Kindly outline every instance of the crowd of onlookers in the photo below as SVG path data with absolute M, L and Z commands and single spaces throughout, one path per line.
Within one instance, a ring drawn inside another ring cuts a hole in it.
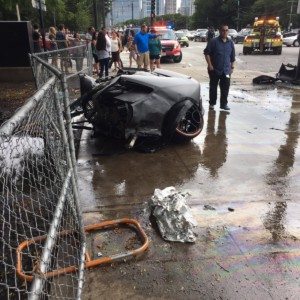
M 43 43 L 41 34 L 37 25 L 33 25 L 33 38 L 34 52 L 36 53 L 46 51 L 50 51 L 61 50 L 66 48 L 78 46 L 85 45 L 85 41 L 78 32 L 71 33 L 62 23 L 57 28 L 53 26 L 49 28 L 49 32 L 45 36 L 45 44 Z M 70 73 L 70 69 L 72 66 L 72 60 L 74 60 L 76 65 L 76 70 L 78 71 L 82 70 L 84 56 L 85 54 L 85 48 L 77 48 L 75 49 L 69 49 L 68 51 L 64 51 L 51 52 L 52 65 L 58 68 L 58 52 L 60 53 L 60 69 L 66 73 Z
M 119 54 L 124 50 L 129 54 L 129 67 L 132 67 L 135 61 L 137 68 L 151 69 L 160 68 L 161 43 L 153 29 L 150 34 L 146 25 L 141 25 L 141 30 L 136 34 L 134 30 L 130 30 L 125 37 L 121 31 L 113 30 L 107 30 L 105 27 L 98 31 L 93 26 L 89 27 L 86 34 L 80 34 L 77 32 L 71 33 L 63 24 L 56 27 L 50 27 L 49 31 L 46 35 L 46 45 L 43 44 L 42 38 L 37 25 L 34 25 L 33 37 L 34 47 L 34 52 L 50 51 L 59 50 L 84 44 L 91 46 L 94 61 L 93 66 L 93 72 L 101 77 L 108 76 L 109 67 L 113 67 L 113 72 L 124 67 Z M 69 73 L 69 69 L 72 65 L 71 57 L 76 63 L 76 68 L 79 72 L 82 68 L 84 53 L 80 49 L 68 49 L 68 51 L 64 51 L 52 52 L 51 56 L 53 65 L 58 68 L 58 62 L 60 61 L 60 68 L 66 73 Z M 58 61 L 58 52 L 61 58 Z

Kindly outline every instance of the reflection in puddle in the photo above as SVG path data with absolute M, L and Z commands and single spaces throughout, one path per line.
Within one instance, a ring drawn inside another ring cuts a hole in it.
M 273 165 L 271 171 L 267 174 L 266 179 L 267 183 L 275 193 L 279 199 L 288 200 L 289 179 L 289 175 L 293 168 L 295 160 L 295 153 L 298 143 L 298 139 L 300 134 L 299 130 L 300 116 L 300 112 L 298 112 L 296 106 L 299 101 L 296 93 L 293 98 L 289 122 L 287 123 L 287 127 L 285 131 L 286 139 L 285 144 L 281 145 L 278 150 L 278 156 Z M 287 202 L 284 201 L 280 202 L 276 202 L 274 208 L 270 208 L 270 211 L 265 215 L 264 224 L 265 228 L 271 233 L 273 242 L 275 243 L 284 238 L 286 221 L 285 219 L 287 206 Z
M 215 131 L 215 125 L 216 113 L 214 110 L 210 110 L 208 114 L 207 128 L 203 151 L 200 162 L 203 166 L 209 170 L 212 177 L 217 177 L 218 173 L 218 169 L 226 162 L 227 152 L 227 148 L 228 142 L 227 144 L 226 129 L 226 119 L 229 113 L 228 112 L 220 111 L 218 120 L 218 124 L 217 131 Z

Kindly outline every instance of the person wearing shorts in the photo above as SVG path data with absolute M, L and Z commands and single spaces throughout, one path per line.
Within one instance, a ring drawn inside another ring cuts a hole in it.
M 162 47 L 160 41 L 157 36 L 156 38 L 152 39 L 149 40 L 149 44 L 150 62 L 150 70 L 153 71 L 154 71 L 155 67 L 158 68 L 160 68 L 160 60 Z M 153 28 L 150 33 L 155 34 L 156 32 Z
M 136 48 L 137 58 L 137 62 L 138 68 L 142 68 L 143 65 L 145 70 L 149 68 L 150 61 L 149 52 L 149 39 L 152 39 L 157 37 L 157 35 L 153 34 L 147 32 L 147 27 L 144 23 L 141 27 L 141 31 L 135 35 L 134 39 L 134 43 Z
M 127 42 L 127 48 L 129 52 L 129 65 L 130 69 L 132 66 L 132 62 L 134 59 L 135 63 L 137 61 L 136 54 L 135 46 L 133 42 L 134 42 L 134 38 L 135 34 L 134 30 L 130 30 L 130 31 Z
M 112 62 L 114 63 L 115 71 L 117 70 L 117 66 L 120 69 L 122 69 L 120 58 L 120 53 L 122 50 L 122 45 L 120 40 L 116 32 L 114 31 L 112 31 L 111 38 L 111 48 Z

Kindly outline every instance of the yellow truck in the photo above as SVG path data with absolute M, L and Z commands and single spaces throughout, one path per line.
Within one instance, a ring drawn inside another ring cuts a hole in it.
M 254 24 L 250 34 L 245 37 L 243 44 L 243 55 L 251 54 L 255 51 L 259 51 L 261 53 L 265 53 L 271 51 L 275 54 L 280 55 L 282 52 L 282 47 L 283 43 L 280 25 L 279 22 L 279 17 L 273 18 L 275 17 L 263 17 L 259 18 L 255 18 Z

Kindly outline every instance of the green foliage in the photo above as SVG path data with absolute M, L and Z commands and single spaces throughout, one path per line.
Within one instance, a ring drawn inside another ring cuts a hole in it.
M 92 0 L 46 0 L 47 11 L 43 12 L 46 29 L 54 25 L 65 24 L 70 30 L 79 31 L 86 31 L 87 28 L 93 24 L 93 19 Z M 30 0 L 0 0 L 0 8 L 1 6 L 0 17 L 1 20 L 17 20 L 16 11 L 16 4 L 19 5 L 21 20 L 29 20 L 33 23 L 39 23 L 39 19 L 38 10 L 33 8 Z M 105 5 L 107 12 L 110 8 L 111 4 L 111 0 L 101 0 Z M 100 9 L 103 6 L 99 5 Z
M 192 18 L 192 28 L 204 28 L 210 26 L 218 27 L 221 23 L 226 22 L 231 28 L 236 28 L 238 23 L 241 25 L 238 27 L 244 27 L 248 24 L 252 24 L 255 17 L 266 16 L 279 16 L 281 25 L 282 27 L 287 28 L 289 21 L 289 15 L 291 7 L 291 2 L 282 0 L 239 0 L 239 20 L 238 17 L 238 0 L 195 0 L 196 11 Z M 291 20 L 294 28 L 300 27 L 300 19 L 299 15 L 296 15 L 297 1 L 294 1 L 293 14 Z

